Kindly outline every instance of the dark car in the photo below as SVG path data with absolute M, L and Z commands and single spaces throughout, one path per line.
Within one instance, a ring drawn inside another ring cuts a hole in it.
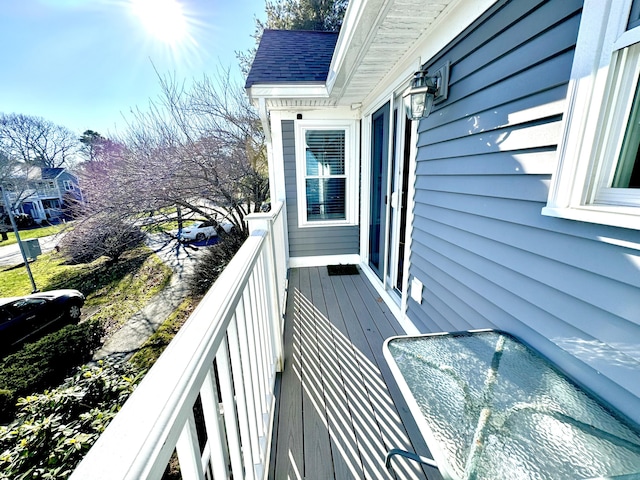
M 25 341 L 47 333 L 47 328 L 57 323 L 77 322 L 80 318 L 81 308 L 84 304 L 85 296 L 77 290 L 65 289 L 67 290 L 55 290 L 37 293 L 21 297 L 0 298 L 0 353 L 3 353 L 19 345 Z

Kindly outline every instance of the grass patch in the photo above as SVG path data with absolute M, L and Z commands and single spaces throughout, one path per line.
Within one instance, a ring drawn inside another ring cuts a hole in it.
M 172 271 L 155 255 L 148 255 L 135 271 L 121 272 L 116 281 L 99 288 L 88 297 L 87 304 L 100 306 L 99 311 L 92 317 L 101 321 L 108 335 L 115 329 L 122 325 L 125 321 L 147 304 L 149 300 L 166 286 L 170 280 Z M 150 252 L 147 247 L 142 247 L 146 252 Z
M 43 255 L 30 265 L 37 286 L 41 291 L 65 288 L 79 289 L 87 298 L 85 308 L 93 307 L 99 311 L 92 317 L 101 321 L 108 334 L 146 304 L 150 298 L 167 285 L 171 276 L 171 269 L 146 247 L 142 246 L 124 254 L 117 262 L 110 262 L 105 256 L 88 264 L 66 265 L 62 256 L 54 252 Z M 25 295 L 31 293 L 31 286 L 24 266 L 0 269 L 0 297 Z
M 148 370 L 157 360 L 161 354 L 166 348 L 193 311 L 199 301 L 192 298 L 187 298 L 181 304 L 171 315 L 134 355 L 130 360 L 136 367 L 142 370 Z
M 140 228 L 147 233 L 167 233 L 173 231 L 178 231 L 178 222 L 174 220 L 175 221 L 168 221 L 160 223 L 156 223 L 148 225 L 145 225 Z
M 37 286 L 41 290 L 47 290 L 55 288 L 76 288 L 55 280 L 63 273 L 70 278 L 77 276 L 82 277 L 87 270 L 95 267 L 92 265 L 64 265 L 64 259 L 58 254 L 51 252 L 42 255 L 34 262 L 29 263 L 30 268 Z M 0 297 L 26 295 L 31 293 L 32 287 L 24 264 L 7 267 L 0 269 Z
M 58 234 L 59 233 L 70 226 L 67 224 L 59 224 L 55 225 L 19 231 L 19 233 L 21 240 L 25 240 L 44 237 Z M 0 240 L 0 247 L 18 243 L 14 232 L 10 231 L 8 234 L 8 240 L 4 241 Z

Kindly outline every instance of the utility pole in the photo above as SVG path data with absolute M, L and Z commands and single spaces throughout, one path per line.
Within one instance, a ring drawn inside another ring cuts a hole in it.
M 6 188 L 2 185 L 0 185 L 0 189 L 2 192 L 2 196 L 3 202 L 7 210 L 10 221 L 19 246 L 20 251 L 22 255 L 27 272 L 29 278 L 32 286 L 32 293 L 35 293 L 39 291 L 36 286 L 29 264 L 24 247 L 20 238 L 17 226 L 6 192 Z

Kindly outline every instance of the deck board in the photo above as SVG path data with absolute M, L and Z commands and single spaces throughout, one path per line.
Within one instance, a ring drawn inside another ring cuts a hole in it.
M 312 303 L 304 300 L 308 298 L 311 291 L 310 274 L 309 269 L 303 269 L 300 275 L 299 293 L 305 297 L 297 299 L 300 305 L 301 355 L 301 362 L 303 401 L 302 407 L 303 417 L 304 449 L 304 478 L 308 478 L 307 472 L 313 472 L 319 478 L 330 478 L 334 473 L 327 418 L 326 404 L 324 392 L 324 378 L 322 374 L 322 367 L 323 363 L 318 344 L 317 327 Z
M 336 478 L 349 478 L 360 479 L 364 478 L 361 460 L 358 450 L 356 437 L 352 425 L 351 412 L 343 379 L 344 373 L 336 345 L 334 335 L 327 321 L 316 321 L 321 354 L 322 358 L 321 367 L 325 388 L 325 396 L 334 470 Z M 318 269 L 314 269 L 310 271 L 312 289 L 310 293 L 314 306 L 319 314 L 319 319 L 332 317 L 340 322 L 341 318 L 333 309 L 336 305 L 332 305 L 332 315 L 329 314 L 329 301 L 326 297 L 331 294 L 322 287 L 327 283 L 321 281 Z
M 302 429 L 300 427 L 302 420 L 302 392 L 300 378 L 300 334 L 299 327 L 293 322 L 286 322 L 284 333 L 284 348 L 285 352 L 284 367 L 281 379 L 278 400 L 279 404 L 277 422 L 278 429 L 274 427 L 274 434 L 276 441 L 275 455 L 271 455 L 275 460 L 275 464 L 271 466 L 271 472 L 277 465 L 278 469 L 271 477 L 284 479 L 289 478 L 294 479 L 301 478 L 301 470 L 304 465 L 303 453 L 304 449 Z M 291 294 L 287 299 L 287 311 L 293 314 L 295 307 L 295 297 Z M 290 275 L 290 282 L 297 285 L 299 281 L 299 270 L 291 270 Z M 282 384 L 288 386 L 283 389 Z
M 396 447 L 428 454 L 423 441 L 390 373 L 382 354 L 382 344 L 385 338 L 402 332 L 401 328 L 364 275 L 346 276 L 329 276 L 325 267 L 295 269 L 290 272 L 285 327 L 285 365 L 280 384 L 278 416 L 274 428 L 273 444 L 275 465 L 271 465 L 270 478 L 303 480 L 348 479 L 425 479 L 424 472 L 417 465 L 402 459 L 394 462 L 394 470 L 388 472 L 384 465 L 386 451 Z M 432 479 L 441 478 L 432 469 L 427 472 Z

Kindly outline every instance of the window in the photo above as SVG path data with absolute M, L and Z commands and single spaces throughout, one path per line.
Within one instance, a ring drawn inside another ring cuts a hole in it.
M 559 149 L 558 169 L 553 178 L 547 205 L 542 214 L 572 219 L 636 229 L 640 228 L 640 0 L 585 0 L 567 98 L 564 136 Z
M 296 164 L 298 191 L 298 204 L 299 226 L 310 226 L 351 224 L 355 222 L 356 189 L 354 184 L 355 180 L 354 122 L 317 122 L 298 121 L 296 131 Z
M 72 191 L 74 190 L 74 186 L 72 182 L 69 180 L 65 180 L 63 181 L 64 189 L 67 191 Z

